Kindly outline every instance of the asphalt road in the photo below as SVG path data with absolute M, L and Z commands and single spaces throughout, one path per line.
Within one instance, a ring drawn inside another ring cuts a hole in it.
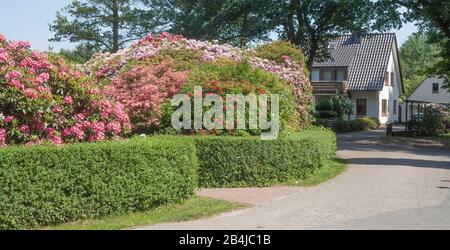
M 379 229 L 450 229 L 450 150 L 443 149 L 414 147 L 402 144 L 401 141 L 394 143 L 377 139 L 383 136 L 383 131 L 368 132 L 340 135 L 338 139 L 339 148 L 338 156 L 350 160 L 348 170 L 336 178 L 316 187 L 308 188 L 296 188 L 289 192 L 274 196 L 249 208 L 224 214 L 211 218 L 182 223 L 168 223 L 139 228 L 143 229 L 193 229 L 197 230 L 220 229 Z

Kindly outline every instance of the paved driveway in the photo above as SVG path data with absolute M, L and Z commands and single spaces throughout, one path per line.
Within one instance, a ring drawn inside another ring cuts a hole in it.
M 377 139 L 383 136 L 383 131 L 368 132 L 340 135 L 338 139 L 339 147 L 338 155 L 350 161 L 348 170 L 336 178 L 319 186 L 310 188 L 290 188 L 277 192 L 277 190 L 263 189 L 262 194 L 269 192 L 269 199 L 258 199 L 253 207 L 221 215 L 216 217 L 183 223 L 171 223 L 151 226 L 142 229 L 314 229 L 450 229 L 450 151 L 444 149 L 411 147 L 400 143 L 385 142 Z M 252 190 L 245 189 L 242 194 L 252 193 Z M 232 190 L 238 194 L 240 190 Z

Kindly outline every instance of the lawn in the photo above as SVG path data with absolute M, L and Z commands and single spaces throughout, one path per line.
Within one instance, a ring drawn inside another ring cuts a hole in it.
M 150 225 L 159 223 L 188 221 L 211 216 L 236 209 L 245 207 L 246 205 L 207 198 L 198 197 L 187 201 L 183 204 L 179 205 L 166 205 L 147 212 L 136 213 L 94 220 L 87 220 L 40 228 L 46 230 L 115 230 L 131 228 L 143 225 Z
M 286 185 L 293 186 L 316 186 L 337 176 L 347 169 L 347 165 L 346 160 L 337 158 L 333 161 L 332 161 L 326 166 L 320 169 L 315 172 L 310 176 L 304 179 L 293 181 L 286 183 Z

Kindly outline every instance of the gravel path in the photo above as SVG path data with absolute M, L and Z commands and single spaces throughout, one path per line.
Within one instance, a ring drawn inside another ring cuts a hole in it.
M 350 160 L 348 170 L 336 178 L 316 187 L 304 188 L 247 189 L 201 191 L 206 195 L 230 200 L 247 201 L 255 206 L 249 208 L 224 214 L 211 218 L 182 223 L 172 223 L 149 226 L 141 229 L 193 229 L 197 230 L 218 229 L 450 229 L 450 151 L 445 149 L 420 148 L 404 145 L 400 142 L 388 142 L 377 139 L 384 135 L 382 131 L 365 132 L 340 135 L 338 139 L 339 148 L 338 156 Z

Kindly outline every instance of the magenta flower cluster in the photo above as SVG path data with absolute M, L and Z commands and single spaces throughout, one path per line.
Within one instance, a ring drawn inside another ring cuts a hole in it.
M 100 94 L 101 92 L 94 83 L 94 80 L 81 71 L 77 66 L 68 64 L 62 59 L 54 55 L 31 50 L 28 42 L 8 42 L 4 36 L 0 34 L 0 104 L 0 146 L 5 146 L 11 144 L 23 144 L 32 145 L 46 143 L 51 143 L 59 145 L 67 142 L 84 141 L 99 141 L 109 138 L 120 138 L 130 127 L 129 119 L 121 104 L 110 101 Z

